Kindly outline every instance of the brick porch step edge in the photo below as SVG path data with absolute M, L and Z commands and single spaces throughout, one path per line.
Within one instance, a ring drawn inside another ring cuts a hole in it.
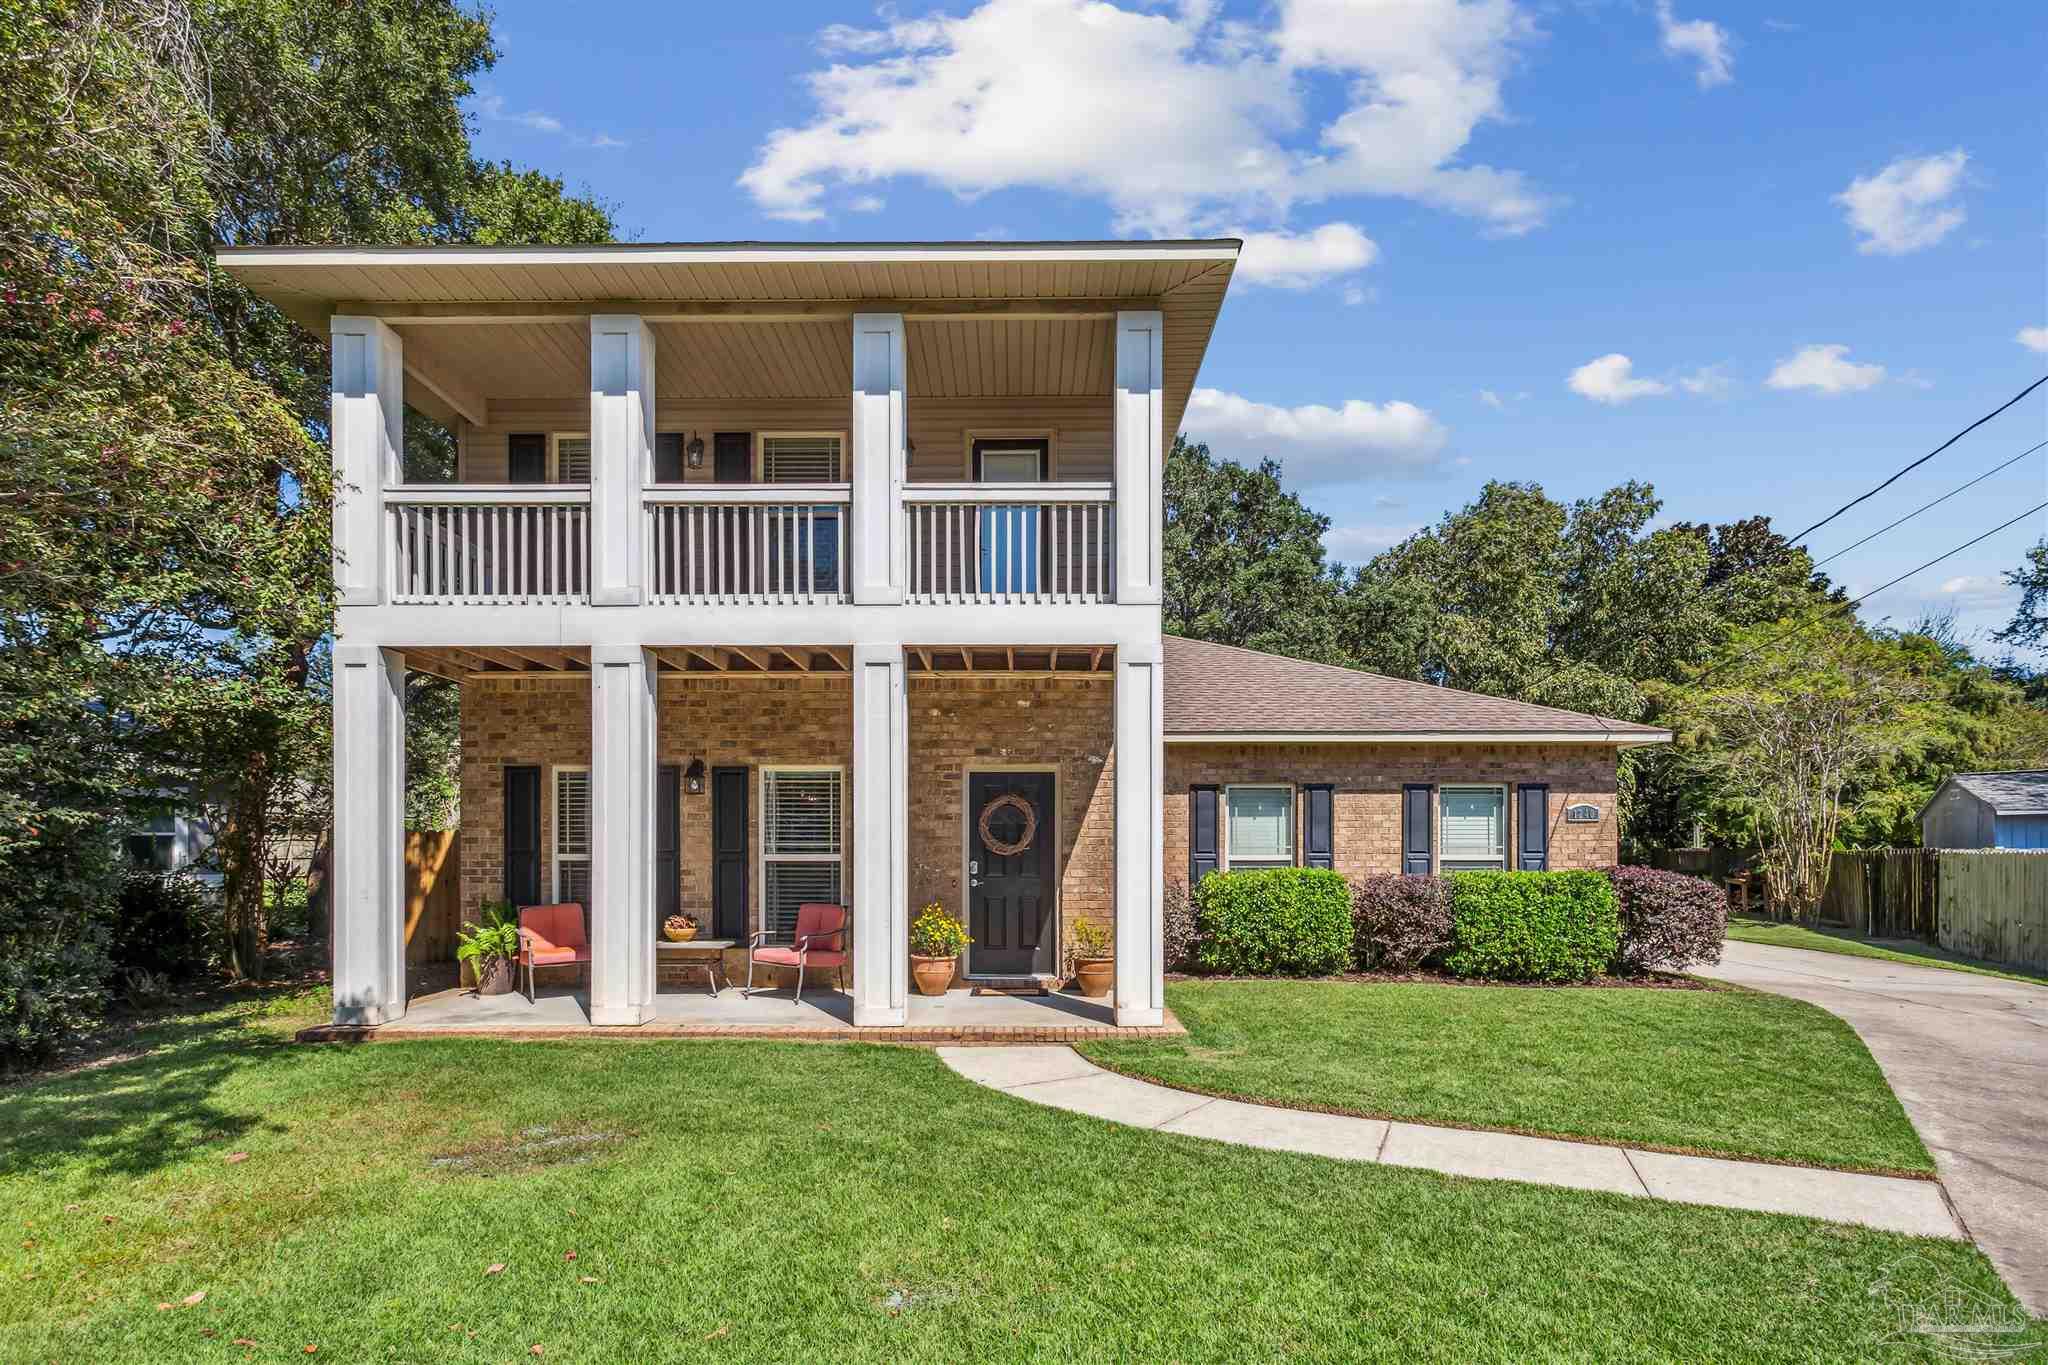
M 1032 1046 L 963 1049 L 941 1046 L 937 1056 L 964 1078 L 1030 1102 L 1137 1127 L 1260 1148 L 1430 1170 L 1469 1178 L 1503 1179 L 1856 1224 L 1908 1235 L 1969 1240 L 1938 1181 L 1683 1155 L 1506 1133 L 1338 1115 L 1209 1097 L 1147 1082 L 1098 1068 L 1067 1046 Z
M 540 1028 L 458 1027 L 409 1027 L 402 1022 L 379 1026 L 317 1025 L 298 1031 L 294 1040 L 304 1043 L 415 1041 L 440 1038 L 485 1038 L 516 1041 L 558 1041 L 600 1038 L 651 1041 L 686 1041 L 696 1039 L 755 1039 L 775 1041 L 853 1042 L 970 1047 L 1062 1044 L 1112 1038 L 1155 1038 L 1185 1036 L 1186 1028 L 1170 1012 L 1162 1026 L 1125 1028 L 1110 1025 L 986 1027 L 827 1028 L 799 1025 L 716 1026 L 702 1025 L 665 1025 L 659 1020 L 632 1028 L 565 1025 Z

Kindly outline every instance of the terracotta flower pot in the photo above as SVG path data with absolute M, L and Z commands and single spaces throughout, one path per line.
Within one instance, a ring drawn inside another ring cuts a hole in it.
M 919 993 L 928 996 L 939 996 L 945 993 L 953 978 L 957 957 L 929 957 L 912 954 L 911 959 L 913 979 Z
M 513 991 L 515 977 L 514 964 L 509 958 L 494 958 L 480 974 L 478 993 L 483 996 L 501 995 Z
M 1109 958 L 1078 960 L 1075 966 L 1075 983 L 1080 995 L 1091 998 L 1099 998 L 1110 994 L 1114 983 L 1114 958 Z

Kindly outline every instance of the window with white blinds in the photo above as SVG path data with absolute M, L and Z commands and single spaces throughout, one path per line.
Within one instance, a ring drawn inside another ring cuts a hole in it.
M 589 772 L 587 768 L 557 768 L 555 772 L 554 899 L 556 903 L 574 903 L 589 907 L 590 881 L 591 833 Z
M 807 902 L 843 903 L 843 862 L 842 831 L 843 773 L 837 768 L 770 768 L 762 770 L 762 846 L 763 926 L 773 937 L 787 939 L 794 933 L 799 906 Z
M 838 434 L 765 435 L 761 436 L 762 482 L 769 483 L 820 484 L 842 482 L 842 439 Z
M 1227 825 L 1225 857 L 1230 867 L 1291 865 L 1294 860 L 1293 815 L 1293 789 L 1283 786 L 1231 786 L 1226 789 Z
M 1440 790 L 1440 865 L 1444 871 L 1504 869 L 1507 863 L 1506 792 L 1502 787 L 1445 787 Z
M 591 440 L 586 436 L 557 436 L 556 441 L 556 461 L 555 482 L 568 484 L 575 483 L 586 484 L 590 482 L 591 466 Z

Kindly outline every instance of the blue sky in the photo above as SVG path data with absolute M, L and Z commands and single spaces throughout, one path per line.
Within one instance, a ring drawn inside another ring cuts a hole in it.
M 1003 0 L 929 7 L 497 4 L 501 60 L 472 101 L 481 153 L 547 169 L 607 200 L 635 240 L 1018 238 L 1249 234 L 1251 244 L 1204 367 L 1186 430 L 1243 459 L 1270 452 L 1332 525 L 1332 552 L 1355 560 L 1470 499 L 1487 478 L 1532 479 L 1567 500 L 1637 477 L 1657 486 L 1667 519 L 1720 521 L 1761 513 L 1794 532 L 2048 373 L 2048 202 L 2039 83 L 2048 35 L 2036 4 L 1743 5 L 1721 0 L 1513 3 L 1509 0 L 1299 0 L 1255 6 Z M 2048 498 L 2046 450 L 1828 567 L 1855 592 L 1874 586 Z M 2048 388 L 1813 538 L 1823 556 L 2048 437 Z M 1999 578 L 2048 527 L 2039 514 L 1874 600 L 1866 614 L 1901 620 L 1948 605 L 1967 633 L 2002 625 L 2014 600 Z

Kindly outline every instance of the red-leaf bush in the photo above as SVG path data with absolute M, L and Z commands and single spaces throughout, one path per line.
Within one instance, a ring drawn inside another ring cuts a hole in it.
M 1616 970 L 1633 975 L 1659 969 L 1677 971 L 1697 962 L 1718 963 L 1726 929 L 1727 899 L 1722 891 L 1706 879 L 1643 866 L 1616 866 L 1604 869 L 1618 896 L 1621 938 L 1615 957 Z
M 1196 953 L 1196 935 L 1194 911 L 1187 886 L 1182 882 L 1168 881 L 1163 888 L 1162 903 L 1163 924 L 1162 929 L 1164 963 L 1167 970 L 1184 971 L 1194 966 Z
M 1380 874 L 1365 877 L 1354 883 L 1352 898 L 1355 962 L 1360 970 L 1409 971 L 1435 961 L 1452 944 L 1451 884 L 1441 876 Z

